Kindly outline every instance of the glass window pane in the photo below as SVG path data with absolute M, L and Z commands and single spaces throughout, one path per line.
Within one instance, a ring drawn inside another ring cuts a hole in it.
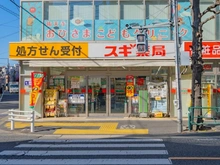
M 203 40 L 215 40 L 216 33 L 215 30 L 215 19 L 213 19 L 204 24 L 203 29 Z M 201 3 L 200 6 L 200 12 L 202 12 L 207 9 L 207 7 L 211 5 L 213 3 Z M 213 13 L 209 12 L 211 13 L 208 13 L 203 16 L 201 21 L 205 21 L 205 20 L 213 15 Z
M 119 27 L 118 23 L 119 21 L 119 17 L 118 4 L 116 0 L 114 1 L 97 1 L 99 0 L 95 1 L 95 40 L 118 40 L 119 38 Z
M 146 15 L 147 19 L 168 19 L 169 17 L 169 8 L 170 8 L 168 4 L 167 5 L 167 1 L 162 1 L 154 2 L 146 1 Z
M 49 27 L 48 29 L 45 25 L 44 28 L 44 40 L 49 41 L 63 41 L 63 39 L 67 40 L 68 38 L 67 23 L 68 25 L 67 19 L 68 21 L 68 10 L 67 1 L 45 1 L 44 4 L 44 24 L 45 24 Z
M 68 114 L 74 114 L 85 113 L 85 103 L 86 83 L 86 78 L 83 76 L 68 76 L 67 84 L 68 100 Z
M 216 29 L 218 29 L 220 29 L 220 15 L 219 13 L 216 17 Z M 216 31 L 216 40 L 220 40 L 220 33 L 217 32 L 217 30 Z M 217 11 L 220 11 L 220 5 L 218 8 L 217 6 Z
M 128 1 L 121 1 L 120 3 L 121 15 L 121 19 L 127 20 L 134 19 L 144 19 L 144 6 L 142 1 L 134 1 L 136 2 Z
M 138 29 L 126 29 L 126 24 L 130 25 L 131 26 L 139 26 L 144 25 L 145 15 L 145 7 L 142 0 L 132 1 L 126 1 L 126 0 L 120 2 L 120 40 L 135 40 L 136 34 L 137 33 L 136 30 Z

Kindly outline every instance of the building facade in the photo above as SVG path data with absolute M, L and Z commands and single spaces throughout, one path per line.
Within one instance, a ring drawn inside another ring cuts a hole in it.
M 147 52 L 139 54 L 136 50 L 135 36 L 140 32 L 139 29 L 127 29 L 125 25 L 134 26 L 145 26 L 172 21 L 173 17 L 171 1 L 165 0 L 152 1 L 150 0 L 112 0 L 108 1 L 102 0 L 88 0 L 84 1 L 74 0 L 21 0 L 20 4 L 21 8 L 20 27 L 20 42 L 14 43 L 10 43 L 10 59 L 20 61 L 20 101 L 19 108 L 22 110 L 29 110 L 31 105 L 36 112 L 37 117 L 53 117 L 57 106 L 60 105 L 61 111 L 66 111 L 68 116 L 74 115 L 87 116 L 99 115 L 110 116 L 120 115 L 125 116 L 140 113 L 145 113 L 152 116 L 158 112 L 162 112 L 164 116 L 178 116 L 173 103 L 176 85 L 175 80 L 175 58 L 173 35 L 173 27 L 148 28 L 147 34 L 149 43 Z M 206 51 L 205 62 L 205 70 L 203 78 L 204 82 L 204 89 L 210 87 L 214 89 L 215 95 L 204 94 L 204 104 L 210 105 L 210 98 L 213 106 L 217 106 L 218 94 L 217 90 L 220 85 L 220 73 L 218 60 L 220 57 L 220 45 L 218 41 L 220 37 L 218 32 L 220 19 L 217 17 L 204 25 L 204 38 L 207 42 L 205 45 L 211 52 Z M 192 40 L 191 15 L 190 9 L 184 10 L 191 4 L 184 0 L 178 0 L 179 29 L 179 33 L 183 41 L 181 51 L 190 52 L 189 46 Z M 188 108 L 190 106 L 191 78 L 191 72 L 189 67 L 181 66 L 181 90 L 183 106 L 183 116 L 186 117 Z M 201 10 L 207 8 L 212 2 L 202 0 L 201 5 Z M 40 78 L 41 74 L 44 77 L 43 82 L 38 84 L 37 95 L 33 90 Z

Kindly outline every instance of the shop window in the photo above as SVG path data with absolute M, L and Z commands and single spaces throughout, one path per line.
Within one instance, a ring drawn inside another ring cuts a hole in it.
M 210 84 L 214 86 L 215 86 L 216 82 L 215 84 L 215 76 L 213 75 L 203 75 L 202 78 L 202 85 Z
M 118 6 L 117 1 L 101 1 L 95 0 L 95 40 L 119 40 L 119 27 L 118 23 L 119 19 L 118 14 L 119 16 Z
M 68 38 L 68 10 L 67 1 L 45 1 L 44 4 L 44 24 L 47 26 L 44 26 L 44 40 L 49 41 L 60 41 L 67 40 Z
M 169 22 L 169 10 L 170 8 L 166 1 L 163 0 L 161 1 L 156 2 L 152 1 L 146 1 L 146 8 L 145 13 L 146 16 L 145 21 L 145 25 L 151 25 L 154 23 L 158 23 Z M 170 40 L 170 28 L 168 27 L 162 27 L 160 28 L 152 28 L 148 29 L 148 40 Z
M 219 13 L 216 17 L 216 28 L 214 29 L 220 29 L 220 17 Z M 217 33 L 216 31 L 216 40 L 220 40 L 220 33 Z M 218 6 L 216 10 L 219 11 L 220 11 L 220 6 Z
M 213 72 L 213 63 L 204 63 L 203 66 L 204 72 Z
M 220 88 L 220 75 L 218 75 L 217 78 L 217 88 Z M 219 92 L 220 92 L 220 91 L 219 90 Z
M 216 31 L 215 25 L 216 23 L 216 19 L 213 19 L 209 21 L 203 25 L 203 40 L 215 40 L 216 38 L 217 32 L 218 32 L 220 31 Z M 207 1 L 209 2 L 201 2 L 200 7 L 200 11 L 202 12 L 208 8 L 212 3 L 213 5 L 213 2 L 211 1 Z M 209 12 L 203 16 L 201 21 L 205 21 L 208 17 L 209 18 L 214 14 L 211 12 Z M 216 28 L 219 29 L 219 28 L 220 27 Z
M 178 3 L 178 12 L 179 28 L 179 33 L 182 40 L 191 41 L 192 39 L 192 29 L 191 25 L 192 19 L 191 10 L 190 8 L 186 10 L 184 10 L 190 6 L 190 2 L 188 0 L 188 2 L 184 0 L 179 0 Z
M 166 0 L 158 1 L 159 2 L 148 1 L 148 0 L 144 3 L 146 3 L 146 18 L 149 19 L 169 19 L 169 8 Z
M 93 8 L 92 1 L 71 1 L 69 5 L 70 5 L 69 19 L 69 25 L 70 33 L 69 37 L 71 41 L 76 41 L 83 40 L 81 41 L 89 40 L 93 40 Z
M 131 29 L 127 30 L 126 28 L 126 24 L 128 24 L 130 26 L 137 26 L 144 25 L 145 15 L 144 17 L 145 9 L 145 8 L 142 0 L 139 0 L 135 1 L 121 1 L 120 4 L 120 32 L 121 32 L 120 36 L 120 40 L 135 40 L 136 33 L 134 31 L 138 29 Z
M 220 72 L 220 63 L 218 63 L 218 68 L 219 70 L 218 71 Z
M 67 88 L 68 106 L 68 114 L 76 114 L 85 113 L 85 103 L 86 83 L 86 78 L 83 76 L 69 76 L 67 82 Z

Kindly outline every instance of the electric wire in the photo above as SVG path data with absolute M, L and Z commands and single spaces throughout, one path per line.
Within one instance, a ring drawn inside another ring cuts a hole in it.
M 42 24 L 44 24 L 42 25 L 53 31 L 55 35 L 59 36 L 59 37 L 67 43 L 71 45 L 71 46 L 75 46 L 73 44 L 64 38 L 61 37 L 58 33 L 48 26 L 46 24 L 36 17 L 31 13 L 23 7 L 19 5 L 12 0 L 10 0 L 13 4 L 25 11 L 33 17 Z M 91 60 L 99 66 L 101 65 L 89 57 L 85 53 L 81 52 L 81 53 L 89 59 Z

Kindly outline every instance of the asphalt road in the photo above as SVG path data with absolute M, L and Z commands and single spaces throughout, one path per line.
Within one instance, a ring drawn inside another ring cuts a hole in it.
M 104 136 L 98 138 L 94 136 L 75 136 L 40 136 L 20 134 L 8 133 L 0 133 L 0 164 L 21 164 L 28 163 L 29 165 L 33 164 L 37 164 L 40 162 L 41 165 L 46 164 L 48 165 L 53 164 L 60 164 L 58 165 L 67 164 L 91 164 L 91 163 L 103 165 L 110 164 L 118 165 L 127 164 L 139 165 L 144 164 L 160 164 L 187 165 L 220 165 L 220 142 L 219 133 L 206 134 L 208 133 L 194 134 L 193 136 L 183 135 L 179 136 L 155 137 L 132 137 L 126 136 L 122 137 Z
M 29 165 L 34 164 L 48 164 L 46 165 L 54 164 L 65 165 L 75 164 L 82 165 L 93 164 L 105 165 L 109 164 L 114 165 L 130 164 L 134 165 L 153 164 L 193 165 L 220 165 L 220 132 L 204 132 L 175 134 L 177 127 L 176 121 L 155 121 L 127 120 L 119 122 L 118 129 L 141 128 L 149 128 L 149 135 L 65 135 L 54 135 L 45 130 L 44 133 L 28 133 L 17 131 L 11 131 L 0 129 L 0 164 L 15 164 L 20 165 L 25 163 Z M 5 112 L 11 108 L 18 108 L 17 96 L 8 94 L 7 98 L 0 103 L 0 123 L 3 123 L 3 116 L 6 116 Z M 101 141 L 94 141 L 94 139 L 104 139 Z
M 7 113 L 9 109 L 18 109 L 19 105 L 18 99 L 19 101 L 19 95 L 17 94 L 10 94 L 9 92 L 5 91 L 3 96 L 2 97 L 0 104 L 0 119 L 6 117 L 8 113 Z

